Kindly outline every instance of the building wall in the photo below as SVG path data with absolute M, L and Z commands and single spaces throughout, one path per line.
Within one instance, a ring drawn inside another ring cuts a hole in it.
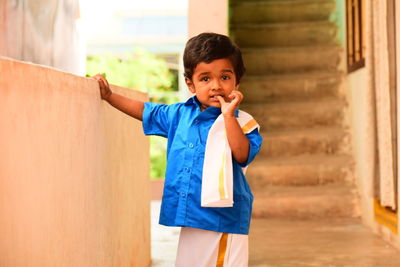
M 142 132 L 141 123 L 116 110 L 100 99 L 96 80 L 76 76 L 44 67 L 0 58 L 0 129 L 0 262 L 0 266 L 22 267 L 87 266 L 119 266 L 150 266 L 150 215 L 149 168 L 149 142 Z M 148 100 L 145 94 L 122 88 L 112 87 L 117 93 L 142 100 Z
M 212 0 L 188 0 L 188 34 L 187 39 L 195 36 L 203 32 L 213 32 L 221 34 L 228 35 L 229 33 L 228 15 L 229 11 L 229 0 L 220 0 L 216 1 Z M 183 75 L 180 75 L 180 83 L 181 87 L 180 89 L 182 100 L 192 95 L 189 90 L 188 90 L 184 81 Z M 180 72 L 183 73 L 183 62 L 181 62 L 181 68 Z
M 375 196 L 377 188 L 376 186 L 378 177 L 378 164 L 379 158 L 378 153 L 377 134 L 376 101 L 376 90 L 380 90 L 374 86 L 374 70 L 377 66 L 373 65 L 374 59 L 373 51 L 374 47 L 373 38 L 373 21 L 372 0 L 366 0 L 366 67 L 345 75 L 345 85 L 347 89 L 348 100 L 350 109 L 350 120 L 353 149 L 355 164 L 355 171 L 357 186 L 361 199 L 362 218 L 364 223 L 370 227 L 377 234 L 393 245 L 400 249 L 400 238 L 399 234 L 392 231 L 386 226 L 376 220 L 377 211 L 374 207 Z M 400 34 L 398 34 L 397 41 L 398 46 L 400 49 Z M 400 68 L 400 60 L 397 61 L 398 71 Z M 397 104 L 397 111 L 400 108 L 398 99 Z M 396 215 L 398 221 L 400 219 L 398 211 Z M 398 93 L 400 88 L 398 82 L 397 87 Z M 396 71 L 399 78 L 400 72 Z M 344 14 L 345 10 L 341 10 Z M 397 22 L 399 27 L 400 22 Z
M 366 67 L 347 75 L 346 79 L 348 91 L 348 99 L 351 116 L 350 114 L 353 155 L 355 163 L 355 178 L 358 191 L 360 197 L 361 211 L 363 222 L 373 228 L 373 198 L 374 196 L 373 187 L 375 176 L 376 166 L 375 162 L 376 158 L 376 139 L 374 99 L 374 93 L 372 87 L 368 86 L 368 73 Z
M 109 54 L 122 55 L 131 54 L 135 48 L 140 47 L 150 52 L 163 57 L 170 63 L 177 64 L 178 60 L 176 56 L 182 52 L 187 38 L 187 8 L 183 7 L 172 7 L 166 8 L 161 6 L 144 9 L 137 7 L 126 7 L 122 6 L 117 10 L 113 12 L 107 10 L 104 14 L 92 13 L 92 5 L 89 0 L 83 10 L 91 14 L 83 14 L 83 19 L 87 28 L 92 30 L 88 31 L 86 36 L 87 40 L 87 51 L 88 55 L 103 54 Z M 113 6 L 113 2 L 104 2 L 104 6 Z M 126 1 L 126 5 L 131 5 L 130 1 Z M 95 17 L 91 16 L 98 15 Z
M 79 4 L 78 0 L 2 0 L 0 3 L 0 55 L 44 65 L 51 66 L 69 72 L 82 75 L 85 75 L 85 56 L 84 45 L 79 35 L 78 19 L 79 19 Z
M 188 32 L 189 38 L 194 36 L 203 32 L 214 32 L 226 35 L 228 35 L 228 0 L 189 0 L 188 13 L 188 22 L 189 20 Z

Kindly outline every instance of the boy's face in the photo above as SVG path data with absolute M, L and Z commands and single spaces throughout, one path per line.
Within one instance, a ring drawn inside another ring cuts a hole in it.
M 216 107 L 222 107 L 217 97 L 218 95 L 224 98 L 226 102 L 231 102 L 229 96 L 233 90 L 237 90 L 239 86 L 236 82 L 236 78 L 234 69 L 229 59 L 224 58 L 215 60 L 209 63 L 201 62 L 196 66 L 191 80 L 187 78 L 185 79 L 190 91 L 196 95 L 201 104 L 201 109 L 202 111 L 211 106 Z

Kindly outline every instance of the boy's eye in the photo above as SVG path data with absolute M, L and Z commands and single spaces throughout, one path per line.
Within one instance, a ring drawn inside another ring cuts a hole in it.
M 199 80 L 207 82 L 211 79 L 208 77 L 203 77 Z
M 220 78 L 223 80 L 229 80 L 230 78 L 230 76 L 224 75 Z

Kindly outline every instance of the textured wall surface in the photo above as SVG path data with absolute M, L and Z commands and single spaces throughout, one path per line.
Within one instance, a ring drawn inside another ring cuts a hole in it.
M 141 123 L 116 110 L 100 99 L 97 82 L 91 79 L 80 77 L 43 67 L 0 58 L 0 237 L 0 266 L 18 267 L 91 266 L 150 266 L 150 218 L 149 166 L 148 139 L 143 135 Z M 129 97 L 146 100 L 146 95 L 127 89 L 113 87 L 114 90 Z

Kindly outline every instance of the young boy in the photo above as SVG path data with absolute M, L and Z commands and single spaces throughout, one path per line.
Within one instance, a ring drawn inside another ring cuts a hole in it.
M 178 267 L 232 266 L 237 267 L 248 266 L 248 234 L 252 208 L 253 196 L 242 170 L 253 160 L 260 148 L 262 140 L 257 128 L 245 134 L 238 120 L 238 106 L 244 97 L 238 90 L 240 81 L 245 71 L 240 50 L 227 36 L 213 33 L 203 33 L 192 38 L 187 42 L 183 57 L 186 84 L 194 95 L 185 102 L 168 105 L 152 103 L 145 103 L 112 93 L 105 78 L 100 75 L 93 76 L 99 81 L 101 98 L 128 115 L 143 121 L 143 127 L 145 135 L 158 135 L 168 138 L 166 175 L 159 223 L 168 226 L 181 226 L 181 230 L 176 263 Z M 233 192 L 233 207 L 202 207 L 201 202 L 203 163 L 206 156 L 214 156 L 205 154 L 209 131 L 219 115 L 223 116 L 223 126 L 232 156 Z

